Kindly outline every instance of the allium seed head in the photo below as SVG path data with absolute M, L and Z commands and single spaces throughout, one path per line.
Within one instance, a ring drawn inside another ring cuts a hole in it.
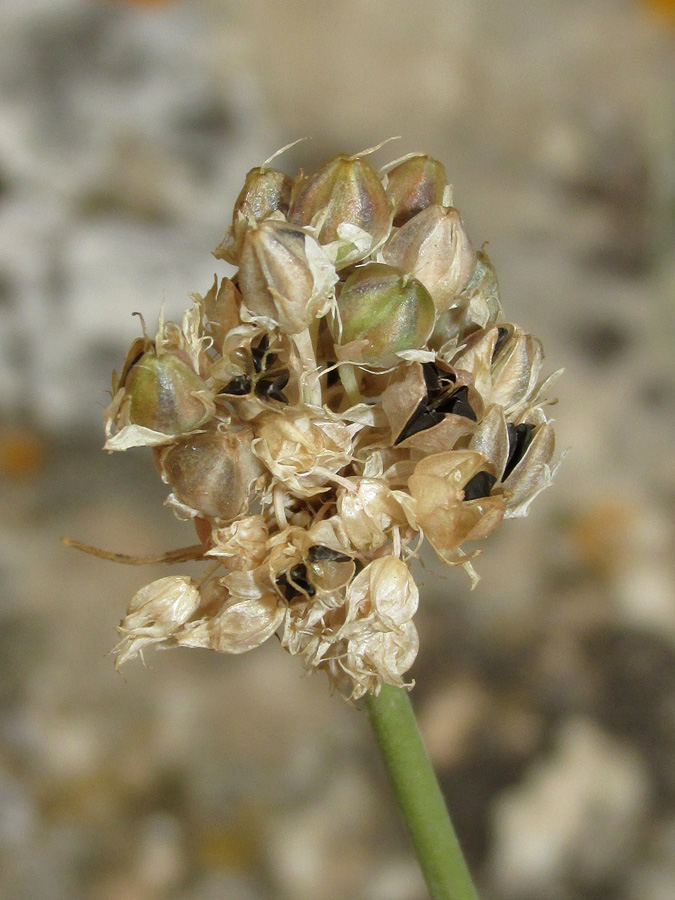
M 455 207 L 443 164 L 419 152 L 385 167 L 380 177 L 364 156 L 336 155 L 312 174 L 292 178 L 266 164 L 249 171 L 232 214 L 232 228 L 215 255 L 239 267 L 231 277 L 217 278 L 204 296 L 196 295 L 181 324 L 161 323 L 156 339 L 140 338 L 131 346 L 105 415 L 108 450 L 151 445 L 161 477 L 171 490 L 167 503 L 179 517 L 193 520 L 200 544 L 166 554 L 167 561 L 198 558 L 210 566 L 198 581 L 179 575 L 154 582 L 136 593 L 120 626 L 117 665 L 138 656 L 146 646 L 188 646 L 239 655 L 273 637 L 309 671 L 321 671 L 351 701 L 386 684 L 401 686 L 419 650 L 414 617 L 421 599 L 410 566 L 425 539 L 445 565 L 462 565 L 475 585 L 477 546 L 507 518 L 524 515 L 555 474 L 553 426 L 546 413 L 546 394 L 556 375 L 540 381 L 543 351 L 536 337 L 504 320 L 494 269 L 483 250 L 474 251 Z

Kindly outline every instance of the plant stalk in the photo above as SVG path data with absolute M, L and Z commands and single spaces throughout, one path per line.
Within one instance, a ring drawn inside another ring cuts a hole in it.
M 384 683 L 378 696 L 366 695 L 366 705 L 384 763 L 393 785 L 396 798 L 432 900 L 479 900 L 446 807 L 444 799 L 421 737 L 407 691 Z

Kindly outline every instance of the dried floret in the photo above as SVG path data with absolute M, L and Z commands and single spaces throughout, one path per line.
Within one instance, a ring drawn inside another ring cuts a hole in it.
M 129 603 L 126 615 L 117 630 L 123 637 L 114 650 L 116 654 L 116 667 L 139 655 L 145 646 L 171 641 L 178 631 L 194 614 L 200 603 L 199 589 L 191 579 L 183 576 L 170 576 L 151 583 L 137 592 Z

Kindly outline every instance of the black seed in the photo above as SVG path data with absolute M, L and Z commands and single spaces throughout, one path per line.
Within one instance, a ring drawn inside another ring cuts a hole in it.
M 435 410 L 428 408 L 426 399 L 421 401 L 409 420 L 394 442 L 394 445 L 398 445 L 409 437 L 419 432 L 438 424 L 442 419 L 442 415 Z
M 423 363 L 422 365 L 427 394 L 428 399 L 433 399 L 441 391 L 439 380 L 439 371 L 437 367 L 434 363 Z
M 221 394 L 226 394 L 238 396 L 245 395 L 249 393 L 251 389 L 251 380 L 249 376 L 245 375 L 241 375 L 236 377 L 218 392 Z
M 308 553 L 309 562 L 333 561 L 342 562 L 349 561 L 353 558 L 339 551 L 333 549 L 322 545 L 316 545 L 311 547 Z
M 497 338 L 493 352 L 491 361 L 494 361 L 508 335 L 508 329 L 502 327 L 498 327 L 498 334 Z
M 509 442 L 509 450 L 508 457 L 503 476 L 502 481 L 508 477 L 516 466 L 522 459 L 532 440 L 534 428 L 534 424 L 524 424 L 514 425 L 510 423 L 507 426 Z
M 328 370 L 326 374 L 326 383 L 328 388 L 332 387 L 340 381 L 339 371 L 336 365 L 336 367 Z M 334 365 L 333 363 L 329 362 L 328 365 Z
M 259 397 L 276 400 L 287 405 L 288 399 L 282 390 L 287 384 L 291 375 L 288 370 L 282 370 L 276 374 L 261 379 L 256 383 L 255 392 Z
M 464 500 L 469 501 L 489 496 L 491 491 L 497 480 L 496 477 L 484 471 L 480 471 L 468 481 L 464 488 Z
M 269 346 L 269 338 L 267 335 L 263 335 L 257 346 L 251 348 L 252 359 L 255 372 L 259 374 L 262 370 L 264 366 L 264 357 L 268 354 Z
M 447 414 L 453 414 L 465 417 L 473 421 L 477 421 L 476 415 L 468 401 L 468 388 L 465 384 L 452 394 L 443 396 L 434 404 L 434 408 L 438 413 Z
M 316 593 L 316 589 L 307 579 L 307 567 L 303 564 L 298 564 L 287 572 L 283 573 L 276 579 L 276 583 L 282 590 L 287 601 L 290 602 L 297 597 L 303 595 L 309 597 L 313 597 Z

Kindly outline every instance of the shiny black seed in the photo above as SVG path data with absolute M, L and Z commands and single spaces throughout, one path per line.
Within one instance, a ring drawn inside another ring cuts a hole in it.
M 268 399 L 272 399 L 288 405 L 288 399 L 282 390 L 287 384 L 291 375 L 288 370 L 282 370 L 276 374 L 261 379 L 256 383 L 255 390 L 256 395 Z
M 434 409 L 438 412 L 444 414 L 453 414 L 465 417 L 473 421 L 477 421 L 476 415 L 468 401 L 468 388 L 465 384 L 452 394 L 444 396 L 434 404 Z
M 497 338 L 493 352 L 492 357 L 492 362 L 495 359 L 508 335 L 508 329 L 502 327 L 498 327 L 498 333 Z
M 236 377 L 218 392 L 221 394 L 226 394 L 238 396 L 245 395 L 249 393 L 251 389 L 251 380 L 249 376 L 245 375 L 241 375 Z
M 508 458 L 502 478 L 503 481 L 508 477 L 516 466 L 522 459 L 532 440 L 534 428 L 534 424 L 524 424 L 514 425 L 510 423 L 507 426 L 509 446 Z
M 326 374 L 326 384 L 328 388 L 332 387 L 340 381 L 339 371 L 337 367 L 329 369 Z M 330 362 L 328 364 L 329 366 L 334 365 L 334 363 Z
M 254 369 L 258 374 L 263 370 L 265 363 L 265 358 L 268 354 L 269 346 L 269 337 L 266 335 L 263 336 L 255 347 L 251 347 L 251 351 Z
M 409 437 L 419 432 L 438 424 L 442 420 L 443 416 L 435 410 L 428 408 L 426 399 L 421 401 L 411 417 L 401 432 L 395 440 L 394 445 L 398 445 Z
M 484 471 L 480 471 L 468 481 L 464 488 L 464 500 L 469 501 L 489 496 L 491 491 L 497 480 L 496 477 Z
M 434 363 L 423 363 L 422 366 L 426 389 L 428 398 L 432 399 L 441 391 L 439 380 L 439 371 L 437 367 Z
M 305 595 L 312 598 L 316 593 L 316 589 L 307 579 L 307 567 L 303 564 L 298 564 L 287 572 L 283 573 L 276 580 L 276 584 L 281 588 L 286 600 L 290 602 L 299 596 Z
M 342 562 L 349 561 L 353 558 L 339 551 L 333 549 L 322 545 L 316 545 L 311 547 L 308 553 L 309 562 L 333 561 Z

